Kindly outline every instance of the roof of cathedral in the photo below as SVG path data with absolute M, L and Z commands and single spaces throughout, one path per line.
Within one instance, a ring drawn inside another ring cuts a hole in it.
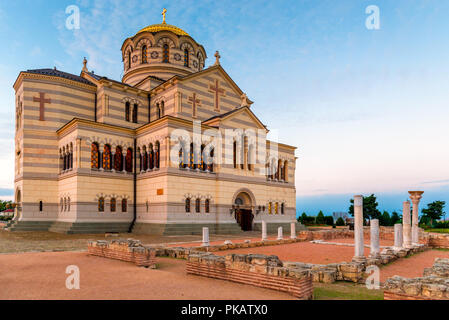
M 168 24 L 164 22 L 165 23 L 151 25 L 144 28 L 139 31 L 136 35 L 143 32 L 150 32 L 154 33 L 162 31 L 169 31 L 175 33 L 176 35 L 183 36 L 190 36 L 189 34 L 180 28 L 177 27 L 173 25 Z
M 215 119 L 219 119 L 218 118 L 222 119 L 227 117 L 244 109 L 245 109 L 250 112 L 263 127 L 267 128 L 254 113 L 249 107 L 245 106 L 244 107 L 240 107 L 225 113 L 214 116 L 202 122 L 206 123 Z
M 26 73 L 38 74 L 52 76 L 59 77 L 67 79 L 86 84 L 90 85 L 94 85 L 93 83 L 82 77 L 72 74 L 57 70 L 58 69 L 34 69 L 32 70 L 27 70 Z

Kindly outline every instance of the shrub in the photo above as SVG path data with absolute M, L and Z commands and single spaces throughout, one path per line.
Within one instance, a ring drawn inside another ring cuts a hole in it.
M 332 216 L 325 216 L 324 219 L 325 224 L 331 226 L 334 224 L 334 220 Z
M 343 218 L 341 217 L 337 219 L 336 224 L 338 226 L 345 226 L 345 222 Z

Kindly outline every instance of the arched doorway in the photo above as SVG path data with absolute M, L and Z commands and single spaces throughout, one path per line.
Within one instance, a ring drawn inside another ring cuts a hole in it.
M 234 209 L 234 215 L 237 222 L 240 226 L 243 231 L 252 231 L 253 219 L 254 219 L 253 210 L 253 200 L 251 196 L 248 192 L 243 191 L 239 193 L 235 196 L 233 204 Z

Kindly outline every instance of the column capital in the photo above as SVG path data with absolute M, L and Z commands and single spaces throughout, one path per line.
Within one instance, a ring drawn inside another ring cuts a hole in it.
M 411 199 L 413 203 L 417 203 L 421 200 L 422 196 L 422 194 L 425 192 L 423 191 L 409 191 L 410 196 L 410 200 Z

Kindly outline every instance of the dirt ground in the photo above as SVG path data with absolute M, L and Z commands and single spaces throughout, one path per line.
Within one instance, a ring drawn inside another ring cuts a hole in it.
M 87 249 L 87 242 L 91 239 L 96 240 L 105 239 L 105 235 L 70 235 L 45 232 L 10 232 L 0 229 L 0 253 L 13 253 L 32 252 L 55 251 L 78 251 Z M 115 239 L 119 238 L 126 239 L 131 238 L 140 240 L 145 244 L 165 244 L 170 243 L 174 245 L 188 242 L 197 245 L 201 242 L 202 237 L 193 235 L 181 236 L 140 235 L 130 234 L 118 234 L 117 237 L 107 239 Z M 217 241 L 222 242 L 226 240 L 233 240 L 243 237 L 240 235 L 211 235 L 211 241 Z M 244 236 L 253 239 L 260 236 L 258 232 L 249 232 Z
M 185 270 L 185 261 L 166 258 L 158 258 L 158 270 L 140 268 L 130 263 L 90 256 L 83 252 L 46 252 L 41 253 L 7 254 L 0 255 L 0 300 L 5 299 L 55 299 L 60 300 L 83 299 L 96 300 L 100 299 L 115 300 L 126 300 L 130 299 L 147 300 L 161 299 L 180 300 L 188 299 L 197 300 L 240 300 L 244 299 L 257 300 L 286 300 L 295 299 L 291 295 L 271 290 L 233 283 L 225 281 L 186 275 Z M 80 270 L 80 290 L 68 290 L 65 285 L 67 277 L 66 268 L 71 265 L 77 265 Z

